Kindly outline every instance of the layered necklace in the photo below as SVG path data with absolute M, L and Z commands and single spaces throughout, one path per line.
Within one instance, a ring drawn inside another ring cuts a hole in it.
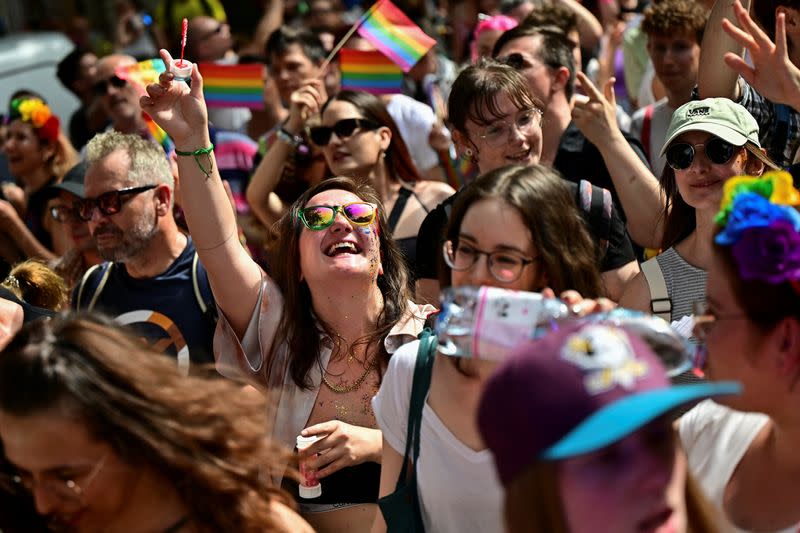
M 322 380 L 326 387 L 335 393 L 340 394 L 350 393 L 360 388 L 372 369 L 376 361 L 376 357 L 373 358 L 362 363 L 364 367 L 364 372 L 351 385 L 336 385 L 330 382 L 326 377 L 327 369 L 323 369 Z M 362 362 L 356 358 L 351 347 L 347 357 L 348 364 L 354 360 Z M 337 335 L 337 347 L 341 347 L 341 336 Z

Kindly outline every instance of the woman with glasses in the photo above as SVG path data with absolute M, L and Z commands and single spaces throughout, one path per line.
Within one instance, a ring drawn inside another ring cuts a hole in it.
M 37 321 L 24 328 L 4 351 L 0 363 L 0 430 L 8 469 L 2 475 L 4 489 L 31 496 L 39 514 L 48 520 L 52 529 L 82 532 L 111 531 L 144 531 L 177 533 L 235 531 L 312 531 L 293 511 L 289 496 L 271 484 L 269 476 L 282 468 L 280 458 L 285 453 L 265 438 L 264 400 L 227 380 L 183 376 L 170 360 L 153 351 L 119 327 L 88 315 L 68 314 L 46 321 Z
M 450 186 L 442 182 L 422 180 L 396 125 L 382 101 L 377 97 L 365 92 L 344 90 L 330 98 L 320 109 L 319 124 L 309 127 L 308 132 L 311 142 L 321 150 L 333 176 L 347 176 L 369 180 L 378 193 L 387 210 L 388 225 L 408 264 L 413 268 L 416 262 L 416 238 L 421 224 L 428 212 L 454 192 Z M 308 94 L 304 95 L 308 101 L 307 108 L 313 110 L 315 101 L 310 93 L 311 89 L 307 87 Z
M 666 156 L 667 163 L 660 181 L 666 199 L 664 231 L 660 255 L 642 265 L 642 271 L 627 287 L 620 302 L 621 306 L 655 313 L 668 321 L 675 321 L 692 314 L 692 304 L 705 299 L 706 278 L 712 257 L 711 241 L 714 230 L 714 216 L 717 212 L 725 182 L 731 177 L 744 174 L 759 175 L 767 168 L 776 168 L 760 147 L 758 124 L 745 108 L 725 98 L 710 98 L 685 104 L 676 110 L 668 128 L 662 154 Z
M 249 256 L 236 239 L 236 223 L 210 149 L 202 91 L 202 78 L 195 68 L 190 90 L 165 73 L 141 101 L 143 107 L 175 141 L 179 151 L 200 151 L 203 157 L 182 156 L 178 158 L 185 215 L 200 258 L 207 270 L 220 314 L 215 339 L 217 366 L 222 373 L 248 381 L 277 401 L 273 427 L 275 440 L 292 447 L 298 436 L 320 438 L 300 455 L 321 481 L 322 496 L 302 503 L 303 514 L 318 531 L 368 531 L 376 515 L 382 440 L 370 404 L 392 352 L 419 333 L 429 308 L 417 307 L 407 300 L 407 276 L 400 252 L 386 230 L 386 214 L 372 186 L 349 178 L 330 178 L 305 191 L 275 227 L 277 260 L 267 276 Z M 170 56 L 163 50 L 162 57 L 169 62 Z
M 679 432 L 691 469 L 706 493 L 726 519 L 722 532 L 797 532 L 800 527 L 800 476 L 797 450 L 800 445 L 800 390 L 797 385 L 800 374 L 800 254 L 800 191 L 794 188 L 789 173 L 775 172 L 759 177 L 739 177 L 730 179 L 723 189 L 721 209 L 717 216 L 707 283 L 707 304 L 696 311 L 695 334 L 706 345 L 697 362 L 711 381 L 738 380 L 743 384 L 742 395 L 713 402 L 703 402 L 679 420 Z
M 554 171 L 540 165 L 503 167 L 483 175 L 463 191 L 454 205 L 442 253 L 450 271 L 441 273 L 444 286 L 485 285 L 525 291 L 541 291 L 548 286 L 558 293 L 572 289 L 599 297 L 602 293 L 602 284 L 597 266 L 595 245 L 566 185 Z M 476 422 L 478 399 L 496 363 L 439 355 L 434 362 L 426 407 L 422 413 L 419 457 L 416 472 L 422 518 L 426 531 L 447 532 L 474 531 L 502 531 L 502 491 L 494 473 L 491 455 L 479 434 Z M 414 342 L 400 348 L 393 357 L 373 405 L 384 439 L 380 495 L 385 496 L 394 491 L 403 464 L 410 396 L 419 343 Z M 381 517 L 372 531 L 384 531 L 385 526 Z
M 57 183 L 71 167 L 78 162 L 77 154 L 69 141 L 61 132 L 59 119 L 40 98 L 30 95 L 25 95 L 13 99 L 10 103 L 8 133 L 3 149 L 8 160 L 9 170 L 22 188 L 24 212 L 18 213 L 6 199 L 6 194 L 0 202 L 0 232 L 4 244 L 0 248 L 0 254 L 9 263 L 28 258 L 52 259 L 67 251 L 67 239 L 57 239 L 58 229 L 54 227 L 54 222 L 47 214 L 48 186 Z

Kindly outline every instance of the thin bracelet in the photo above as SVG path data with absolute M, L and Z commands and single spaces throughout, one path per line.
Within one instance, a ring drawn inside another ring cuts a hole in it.
M 194 151 L 186 152 L 175 149 L 176 156 L 190 156 L 194 157 L 196 163 L 208 180 L 213 170 L 213 161 L 210 154 L 214 149 L 213 142 L 209 147 L 198 149 Z M 208 170 L 206 170 L 200 160 L 200 156 L 205 155 L 208 161 Z

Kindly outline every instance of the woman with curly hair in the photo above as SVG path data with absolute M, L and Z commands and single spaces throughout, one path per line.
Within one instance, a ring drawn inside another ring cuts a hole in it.
M 37 97 L 27 94 L 11 100 L 8 115 L 9 121 L 7 138 L 3 147 L 8 160 L 9 169 L 22 189 L 22 204 L 26 206 L 25 211 L 20 213 L 6 199 L 10 199 L 10 193 L 4 194 L 0 206 L 0 234 L 5 242 L 0 253 L 6 261 L 11 263 L 30 257 L 49 260 L 55 258 L 54 253 L 64 253 L 66 249 L 56 250 L 52 220 L 47 216 L 46 209 L 49 196 L 48 186 L 57 183 L 71 167 L 78 162 L 77 154 L 68 139 L 61 133 L 59 119 L 44 101 Z
M 37 321 L 24 328 L 5 350 L 0 361 L 0 433 L 11 470 L 5 473 L 6 487 L 10 478 L 20 491 L 29 491 L 38 512 L 49 520 L 53 527 L 76 531 L 207 532 L 312 531 L 291 509 L 291 498 L 269 482 L 282 452 L 267 439 L 263 400 L 226 380 L 182 376 L 171 361 L 147 347 L 120 328 L 87 315 L 67 314 L 48 321 Z

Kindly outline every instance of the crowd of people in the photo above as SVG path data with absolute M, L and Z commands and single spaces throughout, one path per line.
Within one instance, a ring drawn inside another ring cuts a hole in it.
M 252 31 L 244 34 L 228 25 L 224 1 L 162 1 L 151 18 L 134 0 L 118 3 L 113 45 L 98 46 L 65 27 L 75 46 L 60 62 L 56 78 L 81 101 L 73 117 L 58 117 L 36 87 L 15 87 L 0 126 L 0 155 L 12 178 L 0 191 L 0 532 L 412 532 L 796 532 L 800 526 L 800 466 L 794 446 L 800 442 L 800 166 L 800 10 L 792 2 L 663 0 L 510 0 L 394 2 L 433 39 L 391 94 L 353 90 L 345 85 L 337 50 L 377 51 L 373 37 L 348 30 L 363 23 L 371 5 L 351 0 L 267 1 L 252 10 Z M 209 106 L 199 63 L 263 64 L 263 107 Z M 194 63 L 187 79 L 172 70 L 181 18 L 188 20 L 187 58 Z M 168 66 L 147 84 L 130 73 L 153 58 Z

